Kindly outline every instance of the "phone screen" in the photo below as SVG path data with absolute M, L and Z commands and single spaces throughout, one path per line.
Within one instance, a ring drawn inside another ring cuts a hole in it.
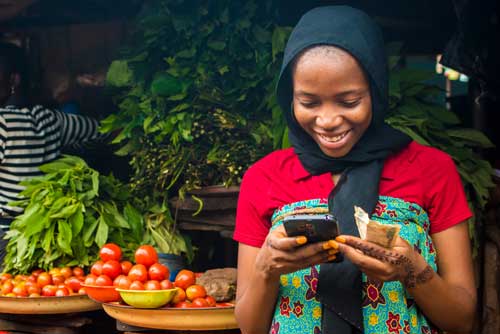
M 298 236 L 302 235 L 307 237 L 308 242 L 314 242 L 330 240 L 339 235 L 339 227 L 336 218 L 328 214 L 316 214 L 312 215 L 295 215 L 284 217 L 284 227 L 288 236 Z

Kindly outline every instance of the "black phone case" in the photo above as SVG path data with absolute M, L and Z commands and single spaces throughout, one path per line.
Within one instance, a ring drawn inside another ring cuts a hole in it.
M 325 241 L 333 239 L 340 234 L 337 221 L 333 216 L 323 214 L 321 215 L 294 215 L 285 217 L 283 225 L 288 236 L 298 236 L 302 235 L 307 237 L 308 242 L 312 242 Z

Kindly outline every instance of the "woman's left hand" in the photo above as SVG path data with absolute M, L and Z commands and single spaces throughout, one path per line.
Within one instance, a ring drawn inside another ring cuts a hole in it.
M 354 264 L 372 280 L 383 281 L 401 281 L 405 287 L 410 288 L 415 286 L 416 280 L 416 275 L 426 268 L 427 264 L 423 258 L 418 254 L 408 242 L 398 236 L 393 248 L 389 249 L 380 246 L 371 242 L 366 241 L 354 236 L 343 235 L 336 238 L 339 243 L 339 250 Z

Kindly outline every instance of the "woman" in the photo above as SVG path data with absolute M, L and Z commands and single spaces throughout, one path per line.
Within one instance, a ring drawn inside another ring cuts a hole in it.
M 9 206 L 9 202 L 18 200 L 18 194 L 25 188 L 18 183 L 23 180 L 44 174 L 39 169 L 40 165 L 55 160 L 61 155 L 61 148 L 84 144 L 91 141 L 102 141 L 108 138 L 98 133 L 98 122 L 90 118 L 75 115 L 71 115 L 45 108 L 39 105 L 33 106 L 28 99 L 26 65 L 22 49 L 12 44 L 0 43 L 0 264 L 3 259 L 5 243 L 3 236 L 14 217 L 22 212 L 22 208 Z
M 383 40 L 377 27 L 366 14 L 345 5 L 314 8 L 302 17 L 289 38 L 277 89 L 278 102 L 285 113 L 293 148 L 273 152 L 250 167 L 243 179 L 239 198 L 234 239 L 239 242 L 236 316 L 243 333 L 427 333 L 445 331 L 469 331 L 472 325 L 476 299 L 466 219 L 471 217 L 459 176 L 450 157 L 436 149 L 420 145 L 384 123 L 387 101 L 388 75 Z M 287 236 L 282 225 L 284 217 L 296 213 L 328 213 L 337 217 L 342 235 L 336 240 L 309 244 L 304 236 L 293 238 Z M 353 217 L 355 204 L 372 213 L 371 220 L 401 225 L 400 236 L 392 249 L 386 249 L 360 239 Z M 339 251 L 343 254 L 344 261 L 334 263 Z

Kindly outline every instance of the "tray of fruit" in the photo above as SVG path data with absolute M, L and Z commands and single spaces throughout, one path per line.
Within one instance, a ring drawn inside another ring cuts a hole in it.
M 151 245 L 142 245 L 134 253 L 134 262 L 126 266 L 119 266 L 120 256 L 111 259 L 101 255 L 101 259 L 92 265 L 91 272 L 87 277 L 83 285 L 90 298 L 101 303 L 104 310 L 110 316 L 129 325 L 155 329 L 180 330 L 217 330 L 238 328 L 234 315 L 234 303 L 217 303 L 213 296 L 208 295 L 204 286 L 196 283 L 197 275 L 192 271 L 185 269 L 179 271 L 173 282 L 169 280 L 170 272 L 168 267 L 158 262 L 158 254 Z M 120 254 L 118 248 L 116 253 Z
M 13 276 L 7 273 L 0 274 L 0 313 L 21 314 L 50 314 L 83 312 L 101 309 L 101 305 L 88 297 L 82 287 L 85 278 L 83 270 L 78 267 L 71 268 L 66 267 L 62 268 L 54 268 L 47 272 L 40 269 L 34 271 L 28 275 L 19 275 Z

